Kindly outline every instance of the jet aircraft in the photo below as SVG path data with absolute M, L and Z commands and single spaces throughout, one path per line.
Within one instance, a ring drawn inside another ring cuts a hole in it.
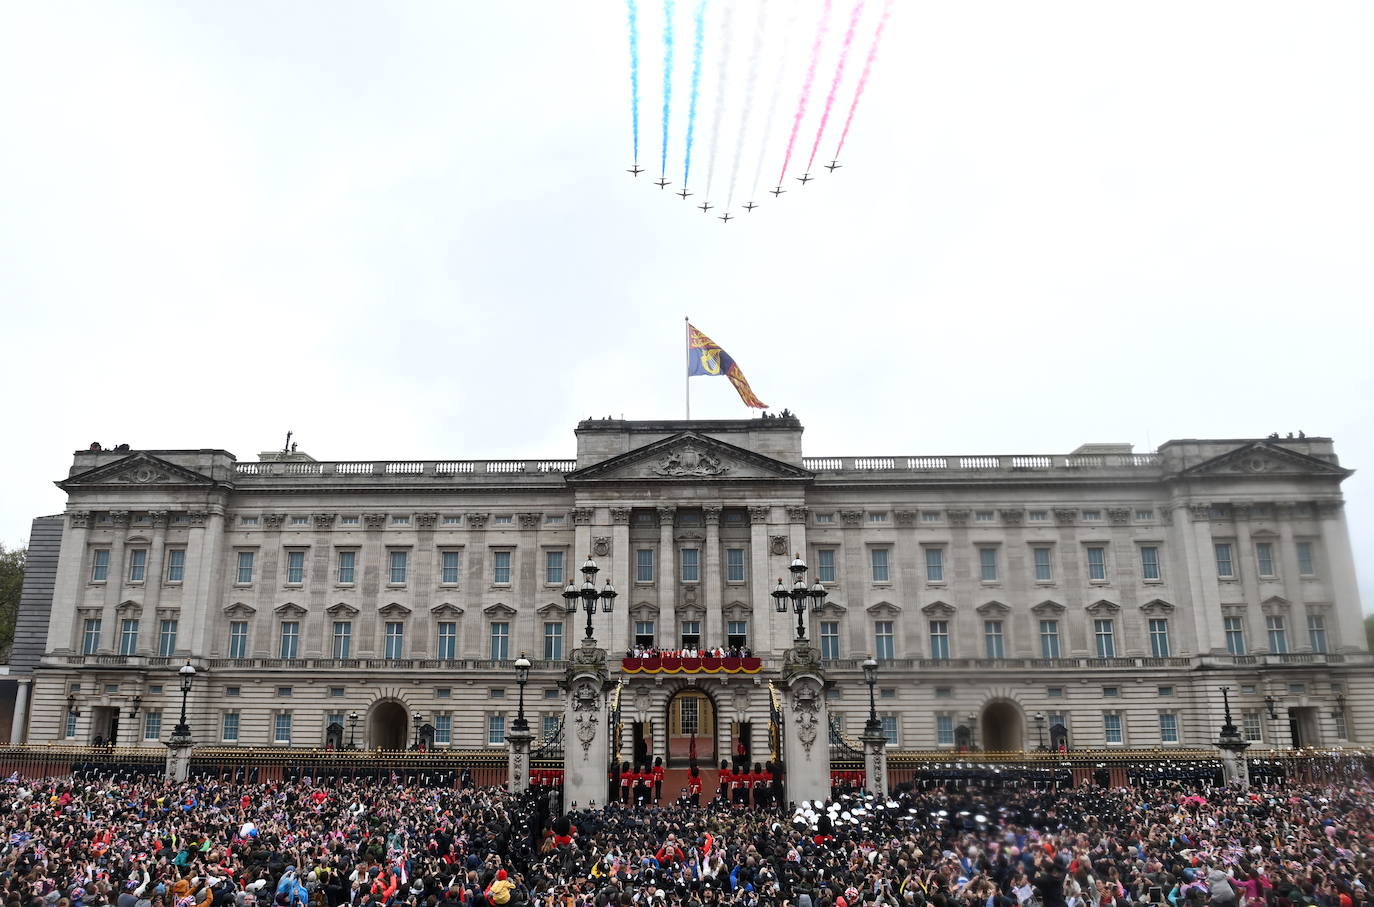
M 814 178 L 810 176 L 809 172 L 803 174 L 803 176 L 795 178 L 804 183 L 805 184 Z
M 758 206 L 751 201 L 747 203 L 743 206 L 746 211 L 751 211 Z
M 843 166 L 836 161 L 832 161 L 829 165 L 825 165 L 827 170 L 833 171 Z
M 665 188 L 671 182 L 661 177 L 660 180 L 653 183 L 661 189 Z
M 724 222 L 728 222 L 729 220 L 734 219 L 727 212 L 722 216 L 718 218 Z
M 703 212 L 707 212 L 713 207 L 708 202 L 704 202 L 703 204 L 698 206 Z
M 677 193 L 675 193 L 685 200 L 689 196 L 693 193 L 688 192 L 684 186 L 684 189 Z
M 626 171 L 637 177 L 639 173 L 643 172 L 643 168 L 638 167 L 637 162 L 633 167 Z
M 787 191 L 779 186 L 773 190 L 768 190 L 777 197 Z

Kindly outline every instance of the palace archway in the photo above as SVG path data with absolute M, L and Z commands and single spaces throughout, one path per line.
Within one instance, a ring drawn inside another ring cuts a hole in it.
M 991 752 L 1008 751 L 1021 751 L 1025 749 L 1025 729 L 1024 718 L 1018 706 L 1011 701 L 998 699 L 988 703 L 983 710 L 981 720 L 981 741 L 983 750 Z
M 689 688 L 676 692 L 667 702 L 667 754 L 670 760 L 679 764 L 686 764 L 690 759 L 694 749 L 696 758 L 701 765 L 712 766 L 717 762 L 717 726 L 715 705 L 711 697 L 701 690 Z
M 373 705 L 368 718 L 368 746 L 373 749 L 402 750 L 407 747 L 408 719 L 407 709 L 400 703 L 393 700 L 384 700 Z

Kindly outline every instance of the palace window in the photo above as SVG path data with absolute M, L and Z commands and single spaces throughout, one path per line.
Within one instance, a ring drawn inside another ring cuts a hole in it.
M 183 582 L 186 549 L 174 548 L 167 551 L 167 562 L 166 583 L 174 584 Z
M 1298 541 L 1296 546 L 1299 574 L 1303 576 L 1315 576 L 1314 545 L 1309 541 Z
M 393 585 L 401 585 L 407 582 L 408 552 L 403 550 L 393 550 L 388 552 L 388 563 L 389 567 L 388 582 Z
M 1106 581 L 1106 548 L 1098 546 L 1091 546 L 1086 549 L 1088 572 L 1089 581 L 1098 582 Z
M 292 736 L 292 713 L 288 712 L 280 712 L 275 715 L 274 720 L 274 734 L 273 739 L 275 743 L 290 743 Z
M 1166 712 L 1159 715 L 1160 738 L 1162 744 L 1177 744 L 1179 740 L 1178 717 L 1173 713 Z
M 685 548 L 680 551 L 681 563 L 681 582 L 686 583 L 697 583 L 700 578 L 699 549 L 691 548 Z
M 356 551 L 338 551 L 337 556 L 337 583 L 341 585 L 351 585 L 355 582 Z
M 237 557 L 236 584 L 251 584 L 253 581 L 253 576 L 255 553 L 251 551 L 238 551 Z
M 287 551 L 287 569 L 286 584 L 291 585 L 298 585 L 303 583 L 304 575 L 305 552 L 300 550 Z
M 1214 548 L 1217 572 L 1219 578 L 1231 579 L 1235 577 L 1232 550 L 1232 546 L 1228 543 L 1216 543 Z
M 1104 734 L 1105 742 L 1110 745 L 1117 745 L 1122 744 L 1124 739 L 1123 735 L 1122 716 L 1117 712 L 1104 712 L 1103 716 Z
M 140 620 L 133 618 L 126 618 L 121 621 L 119 655 L 131 656 L 136 654 Z
M 506 734 L 505 727 L 505 716 L 499 715 L 489 715 L 487 725 L 487 745 L 501 745 L 505 743 Z
M 88 618 L 83 621 L 82 646 L 82 654 L 91 655 L 95 654 L 100 645 L 101 637 L 102 622 L 100 618 Z
M 387 621 L 385 627 L 385 637 L 384 658 L 388 660 L 398 660 L 404 657 L 404 623 L 399 621 Z
M 838 659 L 840 655 L 839 634 L 839 621 L 821 621 L 820 626 L 820 636 L 821 658 L 830 660 Z
M 998 578 L 998 549 L 985 547 L 979 549 L 979 559 L 980 581 L 985 582 L 996 582 Z
M 1161 579 L 1159 556 L 1159 549 L 1155 546 L 1143 546 L 1139 549 L 1141 564 L 1141 576 L 1143 581 L 1157 581 Z
M 492 581 L 494 585 L 507 585 L 511 583 L 512 560 L 512 552 L 508 550 L 498 550 L 492 552 L 492 564 L 493 568 Z
M 1148 622 L 1148 627 L 1152 656 L 1158 658 L 1169 657 L 1171 653 L 1168 623 L 1166 618 L 1151 618 Z
M 731 620 L 727 622 L 727 645 L 733 648 L 744 648 L 747 644 L 747 632 L 748 622 L 743 620 Z
M 741 548 L 728 548 L 726 552 L 726 582 L 739 583 L 744 582 L 746 577 L 745 564 L 745 550 Z
M 654 646 L 656 641 L 655 624 L 654 620 L 637 620 L 635 623 L 635 642 L 637 646 L 646 647 L 650 647 Z
M 107 582 L 110 554 L 110 549 L 93 549 L 92 554 L 92 560 L 90 582 Z
M 1227 652 L 1232 655 L 1243 655 L 1246 651 L 1244 632 L 1243 618 L 1239 616 L 1226 616 L 1223 620 Z
M 1288 644 L 1285 619 L 1282 615 L 1268 615 L 1266 619 L 1266 628 L 1270 653 L 1283 654 L 1288 652 Z
M 147 711 L 144 716 L 143 738 L 146 740 L 157 740 L 160 736 L 162 720 L 162 715 L 161 711 Z
M 1038 582 L 1053 582 L 1052 551 L 1050 547 L 1036 547 L 1032 549 L 1034 566 L 1034 579 Z
M 636 549 L 636 570 L 635 581 L 641 583 L 654 583 L 654 549 Z
M 1039 633 L 1041 645 L 1041 657 L 1048 659 L 1061 657 L 1059 626 L 1058 620 L 1039 620 Z
M 178 619 L 162 619 L 159 625 L 159 641 L 158 652 L 160 656 L 169 657 L 175 652 L 177 640 L 178 624 Z
M 937 660 L 948 660 L 950 656 L 948 620 L 930 620 L 929 625 L 929 633 L 931 658 Z M 891 658 L 890 654 L 886 657 Z
M 999 659 L 1005 657 L 1004 645 L 1003 620 L 984 620 L 985 657 Z
M 889 558 L 889 550 L 885 548 L 872 548 L 870 552 L 871 575 L 873 583 L 886 583 L 890 581 Z
M 222 717 L 222 740 L 226 742 L 237 742 L 239 738 L 239 731 L 240 717 L 238 712 L 225 712 Z
M 298 621 L 283 621 L 280 626 L 280 636 L 279 657 L 285 659 L 294 659 L 299 657 L 300 625 Z
M 1114 619 L 1094 619 L 1094 629 L 1095 649 L 1097 657 L 1102 658 L 1115 657 Z
M 490 659 L 502 661 L 509 659 L 510 626 L 508 622 L 502 621 L 495 621 L 490 624 Z
M 875 657 L 879 660 L 892 660 L 895 656 L 895 642 L 893 621 L 889 620 L 874 621 L 875 649 Z
M 837 581 L 836 549 L 830 548 L 816 549 L 817 570 L 816 575 L 817 580 L 823 583 L 833 583 Z
M 1324 615 L 1312 614 L 1307 616 L 1307 626 L 1310 646 L 1313 653 L 1327 653 L 1327 636 Z
M 461 579 L 461 551 L 450 550 L 441 552 L 441 583 L 445 585 L 457 585 Z
M 1260 542 L 1255 545 L 1257 570 L 1260 577 L 1271 578 L 1275 576 L 1274 548 L 1271 542 Z
M 684 620 L 681 624 L 681 644 L 683 648 L 699 648 L 701 644 L 701 622 L 698 620 Z
M 544 626 L 544 659 L 552 661 L 561 660 L 563 656 L 564 625 L 562 621 L 545 621 Z
M 952 746 L 955 741 L 954 737 L 955 733 L 953 716 L 949 714 L 936 714 L 936 739 L 937 745 L 944 746 Z
M 351 657 L 351 621 L 333 621 L 332 638 L 332 657 L 336 659 L 346 659 Z
M 434 715 L 433 725 L 434 729 L 434 741 L 435 745 L 450 745 L 452 741 L 452 716 L 447 714 Z
M 926 580 L 933 583 L 944 582 L 944 549 L 937 547 L 926 547 L 925 552 L 925 558 Z
M 565 571 L 564 567 L 565 553 L 560 550 L 547 550 L 545 554 L 545 583 L 553 585 L 562 585 L 565 581 L 564 575 Z
M 144 581 L 146 573 L 147 555 L 147 549 L 133 549 L 128 552 L 129 556 L 129 567 L 128 582 L 133 583 L 140 583 Z
M 453 621 L 439 621 L 437 627 L 437 648 L 436 657 L 441 660 L 453 660 L 456 656 L 457 623 Z

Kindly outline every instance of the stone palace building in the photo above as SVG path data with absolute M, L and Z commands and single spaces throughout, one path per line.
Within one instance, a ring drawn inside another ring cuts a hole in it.
M 905 750 L 1192 747 L 1216 740 L 1226 686 L 1237 724 L 1256 747 L 1358 743 L 1374 740 L 1374 690 L 1340 488 L 1346 475 L 1328 439 L 1177 440 L 1140 455 L 1127 445 L 1089 444 L 1068 455 L 803 457 L 801 422 L 788 416 L 735 421 L 582 421 L 575 460 L 328 462 L 288 450 L 243 463 L 222 449 L 79 451 L 65 480 L 66 514 L 40 523 L 30 561 L 52 588 L 26 594 L 17 658 L 16 742 L 151 744 L 168 736 L 181 704 L 175 671 L 189 660 L 198 670 L 188 717 L 197 741 L 226 745 L 407 747 L 421 726 L 435 747 L 503 749 L 518 697 L 511 661 L 524 652 L 533 662 L 525 703 L 535 734 L 554 732 L 563 711 L 563 661 L 582 638 L 585 615 L 566 611 L 562 593 L 589 556 L 619 595 L 593 623 L 615 673 L 635 647 L 751 649 L 757 670 L 623 673 L 624 753 L 723 758 L 743 743 L 767 759 L 768 687 L 797 628 L 794 613 L 778 613 L 770 593 L 798 553 L 829 596 L 805 627 L 827 663 L 827 708 L 846 734 L 859 734 L 870 704 L 859 663 L 872 653 L 880 662 L 876 706 L 891 746 Z

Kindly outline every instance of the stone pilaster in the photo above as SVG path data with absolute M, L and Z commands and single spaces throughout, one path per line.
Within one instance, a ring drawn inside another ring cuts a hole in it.
M 529 788 L 529 766 L 531 745 L 534 735 L 529 729 L 527 724 L 523 729 L 517 725 L 507 735 L 506 739 L 509 746 L 507 790 L 511 793 L 522 793 Z
M 584 639 L 580 648 L 574 650 L 563 684 L 565 693 L 564 754 L 564 801 L 566 809 L 604 806 L 607 801 L 610 741 L 607 694 L 608 690 L 606 651 L 598 646 L 595 639 Z
M 676 606 L 676 598 L 678 586 L 675 558 L 674 525 L 676 512 L 675 506 L 659 506 L 658 511 L 660 527 L 659 561 L 656 579 L 659 600 L 658 623 L 655 628 L 659 646 L 675 646 L 678 636 Z
M 887 783 L 886 740 L 880 724 L 876 727 L 866 727 L 865 732 L 860 738 L 864 746 L 865 766 L 865 789 L 875 796 L 881 797 L 887 795 Z
M 725 644 L 722 620 L 722 574 L 719 523 L 722 509 L 720 505 L 704 505 L 703 510 L 706 536 L 704 546 L 703 580 L 705 617 L 700 647 L 704 649 Z
M 824 691 L 825 679 L 820 660 L 820 651 L 805 640 L 800 640 L 785 652 L 783 668 L 783 711 L 786 796 L 789 801 L 826 800 L 830 793 L 829 726 Z

